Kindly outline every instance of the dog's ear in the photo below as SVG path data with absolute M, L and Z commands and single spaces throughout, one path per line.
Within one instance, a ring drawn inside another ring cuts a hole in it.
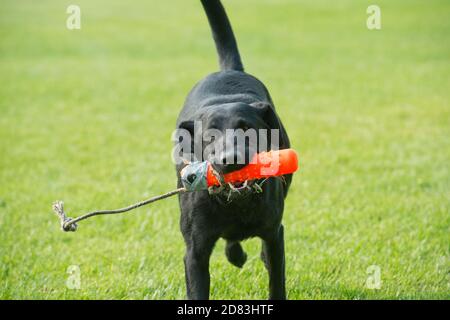
M 177 126 L 181 129 L 184 129 L 191 133 L 192 138 L 194 135 L 194 121 L 190 120 L 186 120 L 188 121 L 183 121 Z
M 278 116 L 275 111 L 274 107 L 268 102 L 256 102 L 251 104 L 252 107 L 256 109 L 259 114 L 261 118 L 267 125 L 269 129 L 279 129 L 279 140 L 277 145 L 280 149 L 284 149 L 289 147 L 289 140 L 285 132 L 285 130 Z M 272 145 L 272 135 L 270 134 L 268 138 L 268 142 L 271 147 Z
M 259 102 L 255 102 L 249 105 L 256 109 L 261 118 L 264 120 L 271 129 L 280 129 L 281 125 L 278 117 L 274 110 L 274 107 L 268 102 L 263 101 Z
M 187 157 L 182 159 L 184 164 L 183 167 L 187 165 L 191 162 L 195 160 L 194 154 L 195 148 L 194 126 L 194 121 L 190 120 L 186 120 L 188 121 L 183 121 L 178 125 L 178 129 L 182 129 L 185 130 L 189 133 L 190 138 L 190 149 L 189 151 L 185 150 L 183 151 L 189 153 L 183 155 Z

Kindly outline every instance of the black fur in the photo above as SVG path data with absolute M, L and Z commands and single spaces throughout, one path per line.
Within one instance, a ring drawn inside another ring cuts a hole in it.
M 274 299 L 285 299 L 285 272 L 284 241 L 282 219 L 285 198 L 291 181 L 291 175 L 287 175 L 284 180 L 271 178 L 263 185 L 263 193 L 251 193 L 242 195 L 230 203 L 226 202 L 221 194 L 214 196 L 205 191 L 184 193 L 179 198 L 181 213 L 180 226 L 186 244 L 185 267 L 187 294 L 188 299 L 208 299 L 210 283 L 209 268 L 209 258 L 217 240 L 222 237 L 227 241 L 226 256 L 233 265 L 241 268 L 246 260 L 246 255 L 239 242 L 250 237 L 260 237 L 262 241 L 261 257 L 269 273 L 269 298 Z M 177 128 L 188 129 L 193 136 L 193 120 L 202 121 L 203 129 L 214 128 L 221 130 L 245 127 L 259 129 L 264 128 L 280 130 L 279 149 L 289 148 L 290 144 L 284 128 L 276 113 L 270 96 L 266 88 L 258 79 L 244 72 L 237 46 L 231 27 L 220 0 L 201 0 L 209 20 L 219 57 L 221 71 L 211 74 L 196 84 L 189 94 L 177 121 Z M 246 164 L 220 164 L 214 166 L 219 172 L 226 173 L 242 167 Z M 208 161 L 224 155 L 206 154 Z M 195 144 L 202 146 L 202 137 L 194 137 Z M 179 188 L 182 186 L 179 175 L 182 165 L 177 167 Z

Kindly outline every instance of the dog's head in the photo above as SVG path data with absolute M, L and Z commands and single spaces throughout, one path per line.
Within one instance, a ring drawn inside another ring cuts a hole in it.
M 238 102 L 210 106 L 202 108 L 194 115 L 193 119 L 181 122 L 178 127 L 188 131 L 192 140 L 191 147 L 191 160 L 202 161 L 206 160 L 210 162 L 217 173 L 221 175 L 241 169 L 248 164 L 256 153 L 269 150 L 279 143 L 279 135 L 280 123 L 270 103 L 262 102 L 249 104 Z M 240 183 L 235 185 L 240 188 Z

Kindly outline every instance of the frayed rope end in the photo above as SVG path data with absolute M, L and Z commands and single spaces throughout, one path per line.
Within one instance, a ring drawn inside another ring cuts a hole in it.
M 74 233 L 77 229 L 77 224 L 75 223 L 70 223 L 73 219 L 66 216 L 65 212 L 64 211 L 64 203 L 61 201 L 55 201 L 52 206 L 53 211 L 56 213 L 60 220 L 61 229 L 66 232 L 70 231 Z

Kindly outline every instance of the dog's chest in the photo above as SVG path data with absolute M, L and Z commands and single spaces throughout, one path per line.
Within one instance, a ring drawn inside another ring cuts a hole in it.
M 258 202 L 254 202 L 244 207 L 238 206 L 220 210 L 223 218 L 222 223 L 222 237 L 229 240 L 241 240 L 259 235 L 264 230 L 269 219 L 267 215 L 270 214 Z

